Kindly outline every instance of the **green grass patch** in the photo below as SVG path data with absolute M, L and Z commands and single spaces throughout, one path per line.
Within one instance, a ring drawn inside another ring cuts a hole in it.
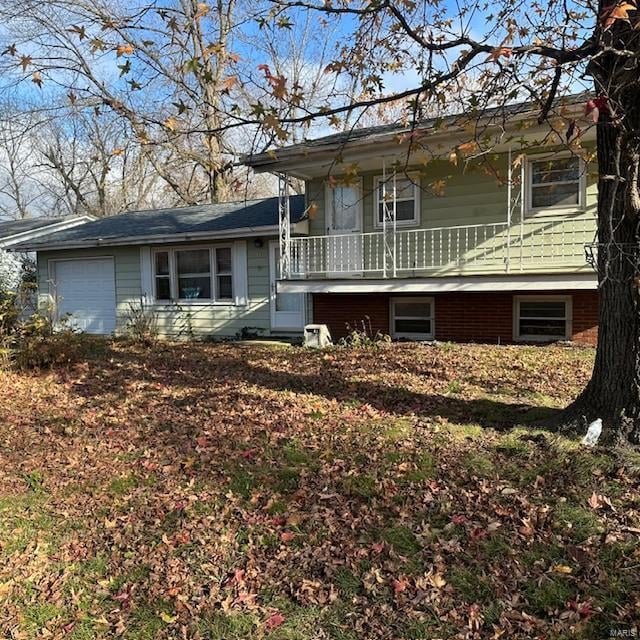
M 530 582 L 526 584 L 523 591 L 525 599 L 527 600 L 531 613 L 538 615 L 552 615 L 555 611 L 564 609 L 566 602 L 574 597 L 574 590 L 566 580 L 562 578 L 551 578 L 544 576 L 539 580 Z
M 495 592 L 487 578 L 479 573 L 477 569 L 472 570 L 462 567 L 454 567 L 446 575 L 447 582 L 455 589 L 466 602 L 471 603 L 487 603 L 492 602 L 495 598 Z
M 406 556 L 420 552 L 422 548 L 413 531 L 405 526 L 400 525 L 388 528 L 382 531 L 382 539 L 386 542 L 393 548 L 395 552 L 401 555 Z
M 373 498 L 379 493 L 376 484 L 376 480 L 374 476 L 367 474 L 358 474 L 344 477 L 342 480 L 342 486 L 343 492 L 347 495 L 364 499 L 369 500 Z
M 487 454 L 483 454 L 479 452 L 470 451 L 464 455 L 461 461 L 464 468 L 472 475 L 482 477 L 487 477 L 495 475 L 495 466 L 491 458 Z
M 561 502 L 556 507 L 554 511 L 554 520 L 556 527 L 560 529 L 572 538 L 577 542 L 583 542 L 591 536 L 596 535 L 602 532 L 602 527 L 597 517 L 592 510 L 565 502 Z

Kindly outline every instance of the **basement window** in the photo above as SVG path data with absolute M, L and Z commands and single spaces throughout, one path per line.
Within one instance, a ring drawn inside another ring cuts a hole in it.
M 390 299 L 390 324 L 392 337 L 419 340 L 429 340 L 434 338 L 434 302 L 432 297 L 399 297 Z
M 549 341 L 571 339 L 571 298 L 560 296 L 544 296 L 540 297 L 528 296 L 519 296 L 514 299 L 514 339 L 518 340 L 539 341 Z

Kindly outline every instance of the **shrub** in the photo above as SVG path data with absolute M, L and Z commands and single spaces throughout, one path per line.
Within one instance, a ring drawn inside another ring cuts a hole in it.
M 365 347 L 376 347 L 391 342 L 390 336 L 377 330 L 374 333 L 371 323 L 370 316 L 364 316 L 366 317 L 353 325 L 349 323 L 345 324 L 348 332 L 347 336 L 339 341 L 339 346 L 360 348 Z
M 151 306 L 146 304 L 145 298 L 141 297 L 138 303 L 129 303 L 126 320 L 126 329 L 128 337 L 134 341 L 145 346 L 152 346 L 156 341 L 158 336 L 157 325 L 157 319 L 155 311 Z
M 55 331 L 52 319 L 47 313 L 36 313 L 25 319 L 19 306 L 15 302 L 17 293 L 0 295 L 0 364 L 21 369 L 41 369 L 59 365 L 64 365 L 84 359 L 96 351 L 97 341 L 73 329 L 64 322 Z

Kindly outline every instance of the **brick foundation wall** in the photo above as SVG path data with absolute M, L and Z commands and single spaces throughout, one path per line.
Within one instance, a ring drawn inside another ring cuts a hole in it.
M 597 340 L 598 306 L 598 296 L 596 291 L 563 291 L 472 293 L 448 293 L 434 294 L 427 292 L 412 295 L 427 295 L 435 299 L 435 339 L 446 341 L 504 343 L 513 342 L 513 299 L 515 295 L 570 295 L 572 299 L 573 318 L 572 325 L 572 340 L 582 344 L 595 345 Z M 335 341 L 348 333 L 347 324 L 361 328 L 361 321 L 367 317 L 373 332 L 390 333 L 389 320 L 389 299 L 392 294 L 313 294 L 313 310 L 314 322 L 327 324 Z

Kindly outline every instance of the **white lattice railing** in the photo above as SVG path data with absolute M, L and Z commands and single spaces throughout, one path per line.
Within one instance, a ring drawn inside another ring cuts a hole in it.
M 510 226 L 506 223 L 400 230 L 391 236 L 378 232 L 300 237 L 290 238 L 289 272 L 284 278 L 309 278 L 356 275 L 375 277 L 407 276 L 414 272 L 440 272 L 466 270 L 470 271 L 509 272 L 540 267 L 541 270 L 550 265 L 573 267 L 585 267 L 584 246 L 593 239 L 594 221 L 585 218 L 552 223 L 536 222 L 532 224 Z

